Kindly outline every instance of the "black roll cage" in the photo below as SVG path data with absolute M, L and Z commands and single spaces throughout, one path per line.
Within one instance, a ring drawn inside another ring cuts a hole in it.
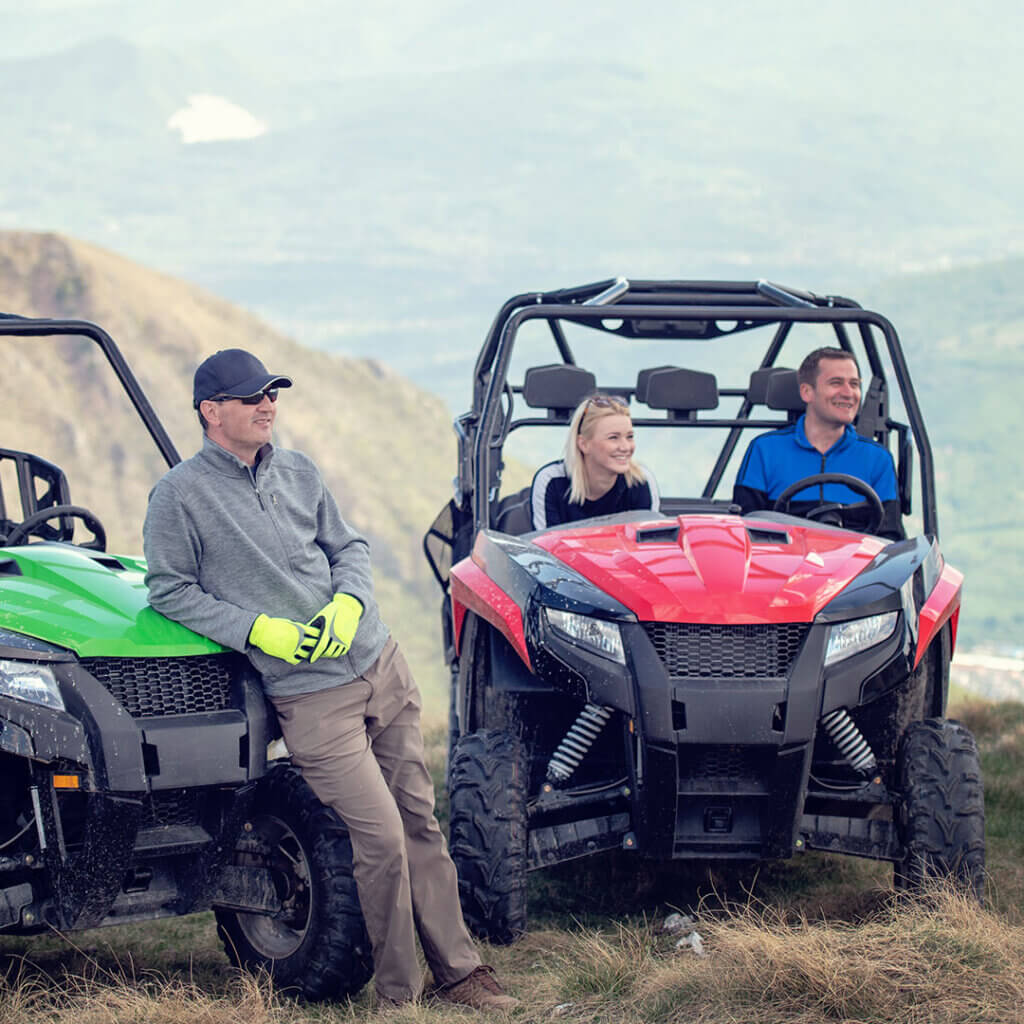
M 29 318 L 0 312 L 0 336 L 32 337 L 77 336 L 89 338 L 97 344 L 113 369 L 126 393 L 168 465 L 172 467 L 182 460 L 179 454 L 143 390 L 111 336 L 99 326 L 88 321 L 69 319 Z
M 819 295 L 766 282 L 629 280 L 620 277 L 557 291 L 523 293 L 506 301 L 493 321 L 475 365 L 472 410 L 456 418 L 454 427 L 459 440 L 459 465 L 455 501 L 472 518 L 473 532 L 490 526 L 491 507 L 497 499 L 502 466 L 501 451 L 509 432 L 517 427 L 568 421 L 557 416 L 512 418 L 512 395 L 523 390 L 507 381 L 514 341 L 521 326 L 531 320 L 546 320 L 563 364 L 575 365 L 575 357 L 560 323 L 564 321 L 626 338 L 712 340 L 770 324 L 778 325 L 757 369 L 772 368 L 794 323 L 832 324 L 840 349 L 854 353 L 847 327 L 855 327 L 866 359 L 872 387 L 885 395 L 887 387 L 884 367 L 871 328 L 881 331 L 906 413 L 919 465 L 924 534 L 937 538 L 938 526 L 932 450 L 897 332 L 889 320 L 845 297 Z M 702 495 L 709 499 L 717 488 L 744 429 L 779 427 L 779 419 L 751 419 L 747 388 L 721 388 L 719 395 L 743 398 L 735 417 L 711 419 L 677 419 L 633 417 L 634 426 L 730 428 Z M 906 425 L 887 419 L 880 429 L 895 432 L 905 442 Z M 630 398 L 634 387 L 601 387 L 602 391 Z

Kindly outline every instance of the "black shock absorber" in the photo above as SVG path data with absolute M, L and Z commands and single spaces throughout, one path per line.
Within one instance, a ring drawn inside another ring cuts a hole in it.
M 877 763 L 874 753 L 845 708 L 839 708 L 822 717 L 821 721 L 838 749 L 854 770 L 865 775 L 875 769 Z
M 549 780 L 558 783 L 565 783 L 571 777 L 599 735 L 612 714 L 611 708 L 591 704 L 587 704 L 582 710 L 549 760 L 546 773 Z

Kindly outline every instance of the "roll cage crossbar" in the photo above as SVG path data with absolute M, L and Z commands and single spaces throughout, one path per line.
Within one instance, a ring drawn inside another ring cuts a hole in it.
M 109 334 L 97 325 L 87 321 L 21 317 L 10 314 L 0 313 L 0 337 L 34 337 L 77 336 L 89 338 L 96 343 L 113 369 L 126 393 L 169 467 L 181 461 L 179 454 L 148 399 L 117 346 Z
M 832 324 L 838 347 L 855 355 L 851 331 L 858 336 L 870 376 L 862 410 L 887 409 L 885 368 L 871 328 L 881 332 L 909 424 L 896 423 L 882 413 L 875 427 L 882 437 L 895 430 L 901 445 L 909 445 L 908 428 L 918 455 L 924 534 L 938 536 L 938 527 L 933 464 L 929 440 L 899 339 L 891 321 L 847 298 L 817 295 L 764 282 L 634 281 L 618 278 L 551 292 L 524 293 L 508 300 L 494 319 L 474 368 L 473 409 L 454 421 L 460 444 L 456 504 L 470 505 L 474 531 L 490 526 L 490 511 L 500 485 L 501 449 L 510 431 L 522 426 L 568 422 L 559 416 L 513 418 L 513 396 L 524 389 L 507 381 L 512 352 L 519 329 L 530 320 L 546 321 L 563 364 L 576 366 L 575 356 L 561 325 L 567 322 L 627 339 L 677 339 L 683 341 L 711 341 L 775 323 L 776 329 L 757 369 L 772 369 L 793 324 Z M 670 419 L 634 416 L 634 426 L 725 428 L 729 431 L 702 492 L 709 499 L 718 487 L 744 429 L 780 427 L 780 419 L 750 419 L 752 404 L 745 388 L 721 388 L 718 395 L 742 399 L 735 417 Z M 602 391 L 628 399 L 636 393 L 633 386 L 601 387 Z

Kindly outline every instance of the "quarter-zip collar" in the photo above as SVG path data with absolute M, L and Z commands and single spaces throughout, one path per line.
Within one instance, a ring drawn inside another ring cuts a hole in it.
M 254 465 L 250 466 L 233 453 L 222 447 L 208 436 L 204 435 L 202 454 L 203 460 L 214 470 L 228 476 L 237 476 L 244 473 L 250 480 L 254 480 L 257 472 L 262 467 L 268 466 L 272 458 L 274 450 L 273 445 L 269 443 L 262 446 L 257 453 Z
M 843 450 L 857 438 L 856 432 L 851 425 L 846 425 L 841 436 L 826 452 L 822 453 L 810 442 L 806 435 L 805 424 L 806 413 L 798 418 L 795 429 L 795 439 L 797 444 L 808 451 L 812 451 L 820 455 L 823 463 L 830 456 Z

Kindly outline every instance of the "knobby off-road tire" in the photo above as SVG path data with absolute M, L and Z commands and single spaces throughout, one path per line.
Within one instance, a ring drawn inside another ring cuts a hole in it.
M 218 932 L 234 965 L 253 971 L 267 970 L 279 988 L 313 1002 L 357 993 L 373 975 L 371 950 L 352 874 L 352 852 L 348 832 L 334 811 L 320 802 L 295 767 L 284 766 L 274 769 L 261 782 L 251 818 L 252 831 L 241 834 L 236 847 L 235 864 L 270 868 L 285 913 L 275 916 L 216 909 Z
M 900 818 L 905 857 L 894 866 L 894 880 L 897 888 L 914 892 L 921 891 L 931 879 L 948 879 L 982 899 L 985 870 L 984 797 L 980 760 L 974 737 L 960 722 L 941 719 L 928 719 L 910 724 L 902 738 L 898 754 L 899 782 L 903 795 Z
M 527 916 L 526 855 L 527 824 L 526 811 L 527 761 L 520 741 L 505 731 L 482 730 L 461 736 L 455 743 L 449 774 L 450 820 L 450 852 L 458 872 L 460 900 L 466 923 L 475 936 L 496 944 L 509 944 L 525 933 Z

